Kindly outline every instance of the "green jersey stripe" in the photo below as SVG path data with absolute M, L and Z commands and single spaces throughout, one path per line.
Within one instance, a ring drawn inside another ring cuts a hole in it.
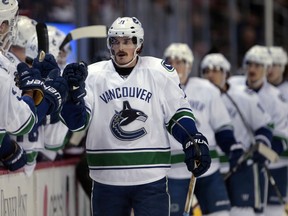
M 110 153 L 112 152 L 107 153 L 91 152 L 86 152 L 87 156 L 87 161 L 89 166 L 121 166 L 142 165 L 149 165 L 166 164 L 170 164 L 170 151 L 165 151 L 167 152 L 140 152 Z
M 175 121 L 177 121 L 177 123 L 180 119 L 185 118 L 190 118 L 194 120 L 195 122 L 195 118 L 193 114 L 190 110 L 182 110 L 184 111 L 177 112 L 171 119 L 167 125 L 168 126 L 166 126 L 169 132 L 172 133 L 172 129 L 175 124 L 174 120 Z
M 11 132 L 11 134 L 18 136 L 23 135 L 29 133 L 32 129 L 35 123 L 35 116 L 31 114 L 29 118 L 22 126 L 20 129 L 14 132 Z

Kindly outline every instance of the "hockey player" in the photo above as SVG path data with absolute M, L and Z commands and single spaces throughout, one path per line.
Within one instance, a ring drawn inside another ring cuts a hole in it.
M 0 150 L 0 158 L 4 165 L 10 170 L 15 170 L 23 166 L 26 161 L 26 155 L 21 147 L 15 142 L 11 142 L 9 134 L 18 135 L 25 134 L 29 132 L 35 124 L 37 118 L 40 119 L 46 115 L 47 110 L 54 111 L 59 104 L 59 102 L 54 93 L 49 90 L 49 86 L 54 85 L 52 82 L 56 77 L 51 77 L 51 81 L 47 82 L 45 83 L 48 89 L 43 89 L 43 83 L 30 82 L 31 80 L 38 81 L 40 76 L 40 71 L 27 68 L 23 65 L 19 65 L 17 73 L 17 77 L 19 86 L 23 91 L 22 94 L 18 95 L 17 87 L 14 84 L 14 73 L 16 70 L 15 66 L 11 64 L 5 55 L 9 49 L 15 38 L 15 24 L 17 19 L 18 5 L 17 0 L 13 0 L 8 3 L 3 1 L 0 4 L 0 41 L 1 81 L 0 90 L 2 98 L 1 107 L 2 116 L 0 126 L 1 136 L 0 140 L 2 144 Z M 38 97 L 32 97 L 31 91 L 38 92 Z M 35 105 L 40 106 L 43 108 L 36 111 Z
M 283 98 L 279 90 L 275 87 L 268 83 L 266 78 L 268 69 L 272 64 L 272 60 L 270 55 L 269 55 L 267 47 L 256 45 L 249 49 L 245 55 L 243 62 L 243 67 L 245 68 L 246 72 L 245 80 L 242 83 L 255 91 L 259 96 L 262 105 L 271 117 L 274 129 L 273 132 L 272 148 L 280 155 L 284 151 L 287 149 L 287 119 L 286 106 L 282 99 Z M 274 166 L 273 170 L 271 170 L 272 175 L 275 171 L 280 171 L 282 186 L 280 186 L 281 194 L 285 194 L 287 185 L 287 174 L 284 174 L 286 171 L 285 165 L 280 161 L 272 165 Z M 240 83 L 237 79 L 233 79 L 233 83 Z M 284 208 L 283 206 L 277 209 L 283 212 Z M 283 213 L 277 212 L 272 213 L 276 215 L 280 215 Z M 277 183 L 279 181 L 276 176 L 275 175 Z M 269 212 L 269 208 L 267 208 L 267 215 Z
M 59 48 L 64 39 L 66 35 L 64 32 L 54 26 L 48 25 L 47 28 L 48 32 L 49 44 L 49 53 L 52 54 L 55 58 L 60 69 L 63 70 L 67 63 L 67 58 L 71 52 L 71 47 L 68 43 L 66 46 L 65 45 L 63 50 L 59 50 Z M 38 42 L 37 35 L 35 32 L 27 41 L 25 52 L 26 57 L 26 61 L 31 62 L 32 64 L 32 60 L 38 55 Z
M 29 177 L 32 174 L 36 165 L 36 160 L 38 156 L 44 158 L 42 159 L 52 161 L 56 159 L 57 153 L 58 150 L 63 148 L 64 139 L 68 129 L 60 120 L 57 112 L 48 116 L 40 123 L 38 129 L 34 128 L 32 132 L 23 136 L 17 136 L 16 140 L 25 150 L 28 157 L 27 163 L 24 167 L 25 172 Z M 21 16 L 17 23 L 18 31 L 18 35 L 16 38 L 13 48 L 9 55 L 12 62 L 23 61 L 33 66 L 33 59 L 37 57 L 38 46 L 37 41 L 38 43 L 35 27 L 36 25 L 34 21 L 27 17 Z M 54 66 L 57 68 L 58 66 L 63 68 L 66 64 L 66 57 L 69 53 L 69 50 L 62 51 L 62 56 L 60 56 L 59 46 L 65 37 L 64 33 L 55 27 L 52 26 L 48 26 L 49 48 L 49 53 L 53 55 L 56 59 Z M 48 74 L 49 69 L 47 72 L 41 74 L 42 79 L 46 79 Z M 27 33 L 27 28 L 31 29 L 30 33 Z M 41 156 L 39 156 L 38 152 L 41 152 Z M 18 59 L 19 56 L 23 58 Z M 16 52 L 14 51 L 22 51 L 20 52 Z
M 12 63 L 17 66 L 20 62 L 25 62 L 26 56 L 25 52 L 28 40 L 34 35 L 36 34 L 36 26 L 37 22 L 35 20 L 31 19 L 27 16 L 19 15 L 16 23 L 17 33 L 15 37 L 15 39 L 9 50 L 10 51 L 6 53 L 6 56 L 11 62 Z M 36 54 L 35 59 L 37 56 Z
M 86 81 L 87 95 L 83 98 L 85 94 L 84 82 L 87 72 L 82 64 L 74 63 L 67 65 L 63 72 L 70 85 L 70 99 L 63 107 L 62 117 L 71 130 L 75 131 L 85 128 L 89 123 L 86 145 L 87 159 L 93 184 L 91 200 L 92 206 L 92 212 L 93 216 L 108 215 L 114 216 L 123 215 L 129 215 L 133 207 L 135 216 L 139 215 L 160 216 L 169 216 L 169 196 L 167 190 L 167 182 L 166 175 L 170 165 L 170 146 L 167 132 L 171 134 L 182 144 L 185 154 L 185 162 L 189 170 L 197 177 L 205 173 L 210 166 L 211 161 L 207 139 L 197 130 L 192 112 L 184 93 L 179 86 L 179 79 L 174 68 L 160 59 L 152 57 L 143 57 L 139 56 L 143 47 L 144 37 L 144 31 L 139 20 L 134 17 L 118 17 L 108 30 L 107 44 L 112 60 L 102 61 L 88 66 L 89 73 Z M 193 137 L 196 144 L 192 143 L 189 136 Z M 195 145 L 199 146 L 200 153 L 196 151 Z M 199 163 L 195 165 L 197 159 Z
M 23 94 L 21 98 L 15 94 L 14 82 L 12 77 L 15 71 L 15 68 L 10 66 L 10 63 L 5 56 L 15 37 L 15 22 L 17 18 L 18 6 L 18 1 L 11 1 L 10 4 L 4 4 L 4 2 L 0 2 L 0 60 L 1 64 L 0 75 L 1 77 L 0 92 L 2 100 L 1 104 L 0 141 L 1 145 L 0 150 L 0 157 L 1 161 L 5 167 L 12 171 L 16 170 L 24 166 L 27 160 L 27 156 L 21 147 L 15 142 L 10 140 L 10 136 L 7 134 L 25 134 L 30 131 L 36 122 L 36 110 L 33 99 L 29 94 Z
M 251 145 L 255 145 L 258 143 L 263 143 L 268 146 L 271 146 L 272 130 L 269 126 L 271 119 L 267 112 L 261 107 L 257 94 L 250 90 L 244 86 L 230 85 L 226 82 L 230 71 L 230 64 L 226 58 L 221 53 L 211 53 L 204 57 L 201 63 L 201 72 L 203 76 L 217 86 L 222 92 L 221 96 L 229 113 L 232 120 L 234 130 L 237 141 L 243 143 L 245 147 L 245 151 L 249 151 L 251 149 Z M 254 216 L 254 206 L 257 199 L 257 193 L 254 193 L 254 189 L 259 185 L 253 185 L 254 179 L 257 179 L 258 173 L 253 173 L 253 168 L 250 164 L 230 176 L 227 182 L 228 191 L 232 207 L 231 212 L 231 216 L 238 216 L 242 215 L 249 216 Z M 266 159 L 258 154 L 259 153 L 255 152 L 254 157 L 255 162 L 261 162 Z
M 287 63 L 287 54 L 285 50 L 281 47 L 277 46 L 268 47 L 269 54 L 272 59 L 272 66 L 268 68 L 267 77 L 268 82 L 274 86 L 280 91 L 281 95 L 281 101 L 285 101 L 286 107 L 287 105 L 286 112 L 288 109 L 288 82 L 284 78 L 283 74 Z M 280 156 L 281 161 L 277 164 L 273 165 L 271 163 L 270 169 L 271 167 L 271 173 L 274 177 L 277 185 L 281 190 L 281 195 L 287 203 L 287 192 L 288 182 L 287 177 L 288 179 L 287 173 L 288 175 L 287 158 L 288 153 L 287 148 Z M 284 209 L 288 207 L 286 205 L 284 208 L 276 193 L 272 185 L 270 183 L 269 187 L 268 194 L 266 216 L 270 215 L 275 212 L 280 216 Z M 286 125 L 286 131 L 288 130 Z
M 186 94 L 196 119 L 198 129 L 205 134 L 209 142 L 210 154 L 212 158 L 212 162 L 211 166 L 207 172 L 197 179 L 197 183 L 195 189 L 195 194 L 200 205 L 202 213 L 206 215 L 228 216 L 230 211 L 230 203 L 223 178 L 220 172 L 220 164 L 217 149 L 217 143 L 227 155 L 230 155 L 230 161 L 233 167 L 239 158 L 243 153 L 243 146 L 235 140 L 229 114 L 220 96 L 220 91 L 212 84 L 208 81 L 197 77 L 189 77 L 192 68 L 193 60 L 193 53 L 187 44 L 181 43 L 173 43 L 168 46 L 164 52 L 164 57 L 168 63 L 175 67 L 179 76 L 181 85 Z M 171 198 L 171 216 L 183 215 L 184 208 L 191 175 L 184 166 L 184 161 L 179 160 L 181 157 L 181 149 L 179 144 L 175 139 L 171 138 L 172 160 L 172 166 L 168 174 L 168 187 Z
M 269 83 L 277 87 L 280 91 L 284 97 L 287 102 L 288 100 L 288 81 L 284 79 L 284 75 L 285 67 L 287 64 L 288 60 L 286 51 L 281 47 L 275 46 L 271 46 L 273 47 L 268 47 L 270 55 L 271 55 L 272 59 L 272 67 L 268 70 L 267 77 Z

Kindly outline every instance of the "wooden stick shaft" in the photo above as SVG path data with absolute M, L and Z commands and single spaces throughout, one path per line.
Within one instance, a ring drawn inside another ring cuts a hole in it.
M 196 183 L 196 177 L 192 174 L 189 185 L 189 189 L 187 194 L 185 206 L 183 216 L 189 216 L 190 214 L 191 209 L 192 205 L 194 191 Z

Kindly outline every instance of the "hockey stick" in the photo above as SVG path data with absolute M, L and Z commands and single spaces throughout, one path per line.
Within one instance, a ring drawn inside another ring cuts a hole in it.
M 273 150 L 262 143 L 258 143 L 258 146 L 255 140 L 253 131 L 252 129 L 246 121 L 243 115 L 235 101 L 232 98 L 226 91 L 219 87 L 220 91 L 226 95 L 236 109 L 241 119 L 249 134 L 251 141 L 252 141 L 252 145 L 256 145 L 258 147 L 254 149 L 256 150 L 265 157 L 271 162 L 273 163 L 277 161 L 279 158 L 278 154 Z
M 241 156 L 238 160 L 235 166 L 231 168 L 230 168 L 229 172 L 225 174 L 224 179 L 225 180 L 226 180 L 234 173 L 235 173 L 242 164 L 245 161 L 251 156 L 252 156 L 255 151 L 257 150 L 258 146 L 256 145 L 251 145 L 249 149 L 243 154 Z
M 243 162 L 247 160 L 250 156 L 252 156 L 255 151 L 258 151 L 259 153 L 267 158 L 272 162 L 275 162 L 278 157 L 275 157 L 274 152 L 270 152 L 273 151 L 268 147 L 262 143 L 257 143 L 255 144 L 250 146 L 250 147 L 238 160 L 235 166 L 230 169 L 228 173 L 224 176 L 224 180 L 227 180 L 232 174 L 236 172 Z
M 45 23 L 37 23 L 36 25 L 36 29 L 38 44 L 38 52 L 44 51 L 44 53 L 48 53 L 49 51 L 49 40 L 47 27 Z
M 192 174 L 189 184 L 189 187 L 186 199 L 184 211 L 183 216 L 188 216 L 190 215 L 190 211 L 192 206 L 193 198 L 194 191 L 196 183 L 196 177 Z
M 281 203 L 285 206 L 284 207 L 286 215 L 288 215 L 288 202 L 287 204 L 283 197 L 279 189 L 277 184 L 276 184 L 275 180 L 266 164 L 264 164 L 264 168 L 269 179 L 270 184 L 272 185 L 277 196 L 280 202 Z
M 91 26 L 81 27 L 73 30 L 68 33 L 59 47 L 59 50 L 63 50 L 64 46 L 70 42 L 70 41 L 79 39 L 88 38 L 105 38 L 107 35 L 106 25 L 93 25 Z
M 196 177 L 192 174 L 189 184 L 189 186 L 186 199 L 183 215 L 184 216 L 189 216 L 192 206 L 193 196 L 196 183 Z M 172 120 L 172 121 L 185 131 L 185 132 L 188 136 L 191 141 L 191 143 L 192 141 L 194 146 L 195 144 L 196 155 L 199 156 L 200 156 L 201 153 L 200 148 L 196 142 L 195 143 L 194 139 L 189 133 L 183 126 L 173 119 Z M 195 167 L 197 167 L 197 160 L 195 163 Z
M 37 47 L 38 45 L 39 60 L 40 62 L 44 60 L 46 53 L 50 52 L 49 51 L 49 39 L 47 25 L 44 23 L 38 23 L 37 22 L 36 27 L 37 43 L 38 41 Z M 26 57 L 25 61 L 28 65 L 32 65 L 33 63 L 33 59 L 29 57 Z
M 39 62 L 41 62 L 44 60 L 46 53 L 50 52 L 49 51 L 49 43 L 48 32 L 47 27 L 45 23 L 37 23 L 36 26 L 36 30 L 38 45 L 39 58 Z M 35 89 L 33 90 L 26 90 L 25 93 L 26 94 L 33 98 L 34 102 L 36 106 L 40 104 L 44 96 L 43 91 L 39 89 Z M 26 57 L 25 61 L 26 63 L 27 64 L 31 66 L 33 63 L 33 59 Z
M 261 143 L 259 143 L 257 144 L 261 146 L 258 146 L 258 152 L 264 156 L 273 163 L 277 161 L 279 158 L 278 154 L 273 150 Z M 281 203 L 284 204 L 285 208 L 286 215 L 288 215 L 288 203 L 285 202 L 282 195 L 281 194 L 277 185 L 266 164 L 264 164 L 264 168 L 268 177 L 270 183 L 273 187 Z M 224 93 L 225 93 L 228 98 L 232 103 L 236 109 L 239 114 L 241 119 L 243 123 L 247 129 L 249 133 L 253 144 L 256 145 L 256 144 L 253 132 L 251 128 L 246 121 L 239 108 L 235 102 L 228 93 L 219 87 L 221 92 Z

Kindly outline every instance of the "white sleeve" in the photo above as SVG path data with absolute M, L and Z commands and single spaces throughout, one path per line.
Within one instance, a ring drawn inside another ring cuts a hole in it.
M 0 71 L 0 90 L 1 106 L 0 113 L 1 111 L 0 128 L 5 130 L 15 135 L 23 133 L 28 133 L 32 128 L 35 122 L 35 117 L 29 106 L 16 94 L 17 92 L 15 88 L 14 83 L 8 76 L 4 76 L 3 71 Z
M 214 131 L 216 131 L 223 126 L 232 125 L 231 121 L 230 116 L 226 107 L 220 95 L 220 93 L 218 94 L 213 92 L 209 92 L 212 94 L 210 107 L 210 124 Z

